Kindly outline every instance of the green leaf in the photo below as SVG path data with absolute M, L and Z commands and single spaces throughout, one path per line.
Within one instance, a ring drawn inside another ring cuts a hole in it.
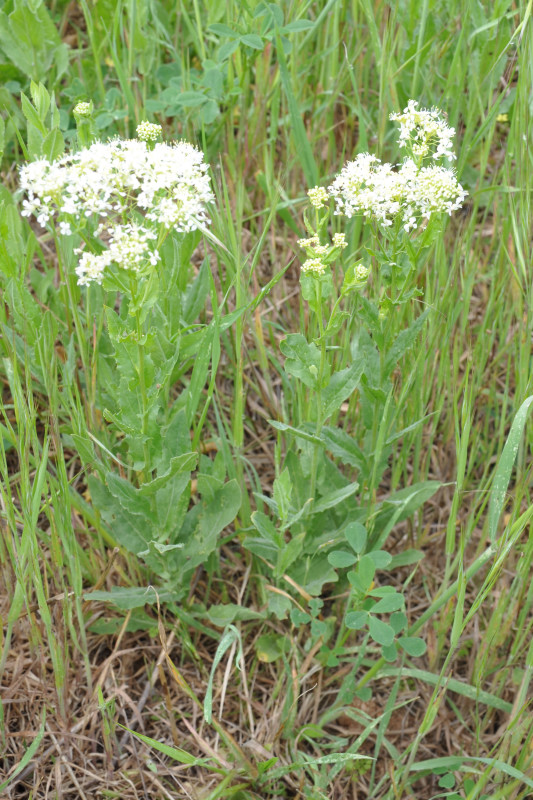
M 227 25 L 218 23 L 213 23 L 208 27 L 208 31 L 220 36 L 236 37 L 240 35 Z
M 395 340 L 387 355 L 385 362 L 385 377 L 388 377 L 396 366 L 406 353 L 414 344 L 429 313 L 430 309 L 426 309 L 407 329 L 401 331 Z
M 251 518 L 252 523 L 261 536 L 268 541 L 274 543 L 276 547 L 280 547 L 282 538 L 270 518 L 260 511 L 256 511 L 252 513 Z
M 355 482 L 336 490 L 320 498 L 318 502 L 312 506 L 312 513 L 317 514 L 341 504 L 349 497 L 355 493 L 360 486 Z
M 50 161 L 53 161 L 59 157 L 63 153 L 65 146 L 64 138 L 61 132 L 58 128 L 55 128 L 46 135 L 42 144 L 42 155 Z
M 390 564 L 392 557 L 387 551 L 378 550 L 374 550 L 369 552 L 368 554 L 373 561 L 375 565 L 376 569 L 386 569 Z
M 292 485 L 289 469 L 286 467 L 276 479 L 275 478 L 273 489 L 273 496 L 278 508 L 279 515 L 282 521 L 286 520 L 289 513 L 293 486 Z
M 342 462 L 360 470 L 364 468 L 366 459 L 364 453 L 357 445 L 352 437 L 341 428 L 323 427 L 320 434 L 321 439 L 326 449 L 332 453 L 335 457 L 340 459 Z
M 312 187 L 318 184 L 318 168 L 314 158 L 312 150 L 294 92 L 283 46 L 282 38 L 277 34 L 276 39 L 276 50 L 282 89 L 287 99 L 291 124 L 289 129 L 294 139 L 295 151 L 298 155 L 308 186 Z
M 312 20 L 300 19 L 301 20 L 296 20 L 287 24 L 281 28 L 280 32 L 285 33 L 295 33 L 304 31 L 309 30 L 313 28 L 315 24 Z
M 149 519 L 153 518 L 150 502 L 139 494 L 139 490 L 134 487 L 130 482 L 109 471 L 106 476 L 106 483 L 111 493 L 120 503 L 123 508 L 130 514 L 141 515 Z
M 359 522 L 351 522 L 345 529 L 344 534 L 348 543 L 354 552 L 358 554 L 362 553 L 366 547 L 367 537 L 367 532 L 365 527 Z
M 150 482 L 142 485 L 137 491 L 138 496 L 144 497 L 153 495 L 168 483 L 171 478 L 177 474 L 192 472 L 196 467 L 198 458 L 198 454 L 194 452 L 189 452 L 171 458 L 168 469 L 163 473 Z
M 258 637 L 255 643 L 255 647 L 257 658 L 264 663 L 272 663 L 279 659 L 286 652 L 288 642 L 287 637 L 279 634 L 268 633 L 270 634 L 264 634 Z
M 328 554 L 328 560 L 331 565 L 336 568 L 343 568 L 352 566 L 357 561 L 357 557 L 352 553 L 345 551 L 334 551 Z
M 247 34 L 240 37 L 241 43 L 253 49 L 261 51 L 264 49 L 264 41 L 259 35 L 255 34 Z
M 390 663 L 395 662 L 398 657 L 398 648 L 396 642 L 393 641 L 392 645 L 386 646 L 382 646 L 382 654 L 386 661 Z
M 397 593 L 387 595 L 377 602 L 372 608 L 372 613 L 391 613 L 403 609 L 405 605 L 405 601 L 402 595 Z
M 375 564 L 370 555 L 365 555 L 360 558 L 357 566 L 356 573 L 365 588 L 365 594 L 370 588 L 373 581 L 376 569 Z
M 114 539 L 116 541 L 130 552 L 137 554 L 145 550 L 148 543 L 151 539 L 151 530 L 148 528 L 146 518 L 138 515 L 129 514 L 112 494 L 107 487 L 94 476 L 90 474 L 88 481 L 92 504 L 101 513 L 103 522 Z
M 425 654 L 427 647 L 426 643 L 422 638 L 405 636 L 398 639 L 398 643 L 407 654 L 413 657 L 419 657 Z
M 525 400 L 520 407 L 513 422 L 505 445 L 494 473 L 490 496 L 488 514 L 488 528 L 491 543 L 496 541 L 499 520 L 506 502 L 506 494 L 526 422 L 529 409 L 533 401 L 533 395 Z
M 227 603 L 229 604 L 212 605 L 205 614 L 212 624 L 218 627 L 223 627 L 235 621 L 257 620 L 261 620 L 265 618 L 264 614 L 233 603 Z
M 323 413 L 324 419 L 327 419 L 330 415 L 339 410 L 343 402 L 350 397 L 359 384 L 363 372 L 364 364 L 362 359 L 357 359 L 352 366 L 333 374 L 328 384 L 322 393 Z
M 177 104 L 188 107 L 194 107 L 199 106 L 205 103 L 207 99 L 204 93 L 193 91 L 187 91 L 179 94 L 176 99 Z
M 280 344 L 281 351 L 286 358 L 285 365 L 285 370 L 290 374 L 301 380 L 306 386 L 316 389 L 318 386 L 318 379 L 320 363 L 320 351 L 314 343 L 308 343 L 305 337 L 301 334 L 289 334 Z
M 136 738 L 172 759 L 174 761 L 191 766 L 195 766 L 200 765 L 211 771 L 216 771 L 216 768 L 211 766 L 209 762 L 205 759 L 195 757 L 180 748 L 173 747 L 162 743 L 145 735 L 130 729 L 120 723 L 116 723 L 119 727 L 133 735 Z
M 347 613 L 345 620 L 345 624 L 347 628 L 355 630 L 359 630 L 365 627 L 369 620 L 369 615 L 367 611 L 358 611 L 354 612 Z
M 376 643 L 385 646 L 390 646 L 394 639 L 394 629 L 388 624 L 371 615 L 370 614 L 369 623 L 369 631 L 372 638 Z
M 113 586 L 110 591 L 97 590 L 84 593 L 84 600 L 91 601 L 107 602 L 122 610 L 128 610 L 141 607 L 147 604 L 154 605 L 159 601 L 160 603 L 174 600 L 174 595 L 171 591 L 155 589 L 153 586 L 143 587 L 119 587 Z
M 31 2 L 20 0 L 16 4 L 16 8 L 7 16 L 2 10 L 0 14 L 0 46 L 13 64 L 34 81 L 50 81 L 49 69 L 54 65 L 58 79 L 68 66 L 68 47 L 62 43 L 58 32 L 43 2 L 36 0 Z
M 397 567 L 406 566 L 417 563 L 424 557 L 424 552 L 416 549 L 409 549 L 392 557 L 388 566 L 391 571 Z
M 220 48 L 218 52 L 218 58 L 220 62 L 222 62 L 229 58 L 239 47 L 239 39 L 235 39 L 227 42 L 223 44 Z
M 322 445 L 322 440 L 318 437 L 300 428 L 296 428 L 285 423 L 274 420 L 268 420 L 269 424 L 276 429 L 285 432 L 291 432 L 294 436 L 318 445 Z
M 202 263 L 196 278 L 187 290 L 183 303 L 183 317 L 186 323 L 191 324 L 197 319 L 200 313 L 205 307 L 210 285 L 210 278 L 209 263 L 206 257 Z
M 389 621 L 396 635 L 406 628 L 408 624 L 408 620 L 406 614 L 402 611 L 397 611 L 391 615 Z

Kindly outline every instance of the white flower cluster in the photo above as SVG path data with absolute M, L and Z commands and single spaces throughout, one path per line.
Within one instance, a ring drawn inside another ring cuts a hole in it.
M 336 214 L 342 214 L 349 218 L 360 213 L 386 227 L 391 226 L 397 215 L 401 215 L 403 226 L 406 231 L 417 227 L 421 218 L 429 219 L 433 213 L 445 212 L 450 214 L 461 206 L 467 193 L 458 182 L 452 170 L 436 165 L 419 168 L 412 159 L 407 159 L 397 171 L 388 163 L 382 164 L 376 157 L 364 152 L 347 164 L 328 189 L 336 201 Z
M 416 147 L 427 148 L 415 158 L 408 157 L 397 170 L 391 163 L 383 163 L 376 157 L 368 153 L 359 154 L 353 162 L 348 162 L 328 190 L 336 201 L 335 213 L 344 215 L 349 218 L 357 214 L 361 214 L 385 227 L 391 226 L 399 217 L 405 230 L 416 229 L 422 219 L 428 220 L 432 214 L 444 212 L 450 214 L 461 206 L 467 194 L 458 181 L 453 170 L 436 164 L 422 167 L 423 157 L 435 149 L 434 158 L 450 157 L 451 138 L 455 130 L 446 126 L 437 111 L 416 111 L 416 102 L 411 100 L 404 114 L 391 116 L 401 122 L 400 143 L 409 140 L 413 153 Z
M 417 109 L 418 102 L 410 99 L 407 106 L 402 113 L 391 114 L 390 119 L 400 123 L 399 142 L 400 146 L 408 148 L 412 153 L 414 157 L 422 159 L 431 155 L 434 160 L 444 157 L 452 161 L 456 157 L 452 149 L 452 141 L 455 134 L 455 129 L 448 126 L 445 121 L 441 112 L 437 109 Z
M 114 263 L 119 267 L 139 273 L 149 264 L 154 267 L 160 259 L 157 249 L 152 249 L 150 242 L 157 238 L 155 232 L 135 224 L 127 224 L 123 226 L 117 225 L 112 228 L 108 249 L 97 255 L 77 249 L 76 253 L 81 255 L 76 271 L 79 285 L 87 285 L 91 282 L 101 283 L 104 275 L 104 269 Z
M 151 242 L 157 240 L 160 227 L 186 232 L 198 229 L 209 222 L 205 206 L 214 199 L 202 152 L 186 142 L 148 146 L 145 141 L 116 139 L 105 143 L 97 143 L 52 162 L 43 159 L 24 165 L 20 170 L 20 185 L 28 197 L 23 202 L 23 216 L 35 215 L 40 225 L 44 226 L 54 217 L 58 217 L 59 235 L 69 235 L 73 229 L 85 228 L 86 220 L 98 226 L 97 235 L 104 234 L 109 244 L 107 252 L 96 255 L 84 252 L 77 268 L 79 283 L 101 282 L 104 268 L 114 263 L 123 269 L 140 271 L 142 267 L 157 263 L 159 257 Z

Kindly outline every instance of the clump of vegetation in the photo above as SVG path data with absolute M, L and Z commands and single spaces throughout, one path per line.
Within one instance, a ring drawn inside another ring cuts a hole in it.
M 532 720 L 528 701 L 531 667 L 530 521 L 531 284 L 527 263 L 531 225 L 530 99 L 527 77 L 532 55 L 531 10 L 525 2 L 489 8 L 432 3 L 421 8 L 340 2 L 283 7 L 267 2 L 188 9 L 170 4 L 71 4 L 23 0 L 0 8 L 0 138 L 4 184 L 0 193 L 1 374 L 0 593 L 0 673 L 6 692 L 0 703 L 0 794 L 15 798 L 103 796 L 225 798 L 453 798 L 529 798 L 533 787 Z

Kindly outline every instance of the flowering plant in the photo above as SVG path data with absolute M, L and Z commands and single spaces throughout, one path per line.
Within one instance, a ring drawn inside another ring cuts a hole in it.
M 220 350 L 217 334 L 220 316 L 215 297 L 211 325 L 198 320 L 209 296 L 211 277 L 207 260 L 196 270 L 190 259 L 209 221 L 208 208 L 214 197 L 203 153 L 187 142 L 160 143 L 161 126 L 143 121 L 137 128 L 137 139 L 90 142 L 92 105 L 84 102 L 73 109 L 78 128 L 79 149 L 54 159 L 41 158 L 20 168 L 20 185 L 25 194 L 22 214 L 35 216 L 54 236 L 66 311 L 68 334 L 71 314 L 84 365 L 78 379 L 86 405 L 86 421 L 73 413 L 73 430 L 69 440 L 90 472 L 88 483 L 91 500 L 108 532 L 118 543 L 139 556 L 171 587 L 173 598 L 187 592 L 185 576 L 216 550 L 218 533 L 234 519 L 242 500 L 236 480 L 224 482 L 220 468 L 212 484 L 201 484 L 193 508 L 189 508 L 191 495 L 191 474 L 198 464 L 198 445 L 212 394 Z M 83 349 L 92 327 L 92 352 Z M 201 472 L 208 474 L 212 463 L 205 457 Z M 211 369 L 209 391 L 203 391 Z M 145 592 L 140 592 L 140 605 L 146 602 Z M 184 385 L 181 392 L 177 390 L 178 379 Z M 97 409 L 103 408 L 104 425 Z
M 79 286 L 95 282 L 101 284 L 113 264 L 120 271 L 146 275 L 160 260 L 159 247 L 170 229 L 180 232 L 190 232 L 204 226 L 208 221 L 206 207 L 213 199 L 206 165 L 201 152 L 186 142 L 152 144 L 161 127 L 148 123 L 138 125 L 139 139 L 127 140 L 114 139 L 106 143 L 96 142 L 87 147 L 51 162 L 41 159 L 25 165 L 20 169 L 20 186 L 28 196 L 23 202 L 23 216 L 34 215 L 43 227 L 56 217 L 60 235 L 67 236 L 77 231 L 85 241 L 76 270 Z M 117 288 L 125 288 L 122 280 Z
M 312 638 L 322 638 L 324 658 L 334 666 L 350 631 L 367 628 L 369 637 L 382 648 L 386 660 L 395 661 L 400 648 L 416 656 L 423 652 L 424 642 L 404 635 L 407 624 L 404 597 L 391 586 L 374 587 L 375 570 L 386 570 L 392 559 L 384 546 L 395 521 L 405 519 L 438 489 L 437 481 L 414 485 L 378 500 L 377 492 L 395 441 L 400 437 L 393 374 L 416 341 L 429 311 L 425 311 L 406 328 L 398 311 L 407 301 L 421 293 L 412 280 L 439 229 L 439 217 L 460 207 L 466 194 L 452 170 L 440 162 L 453 159 L 451 144 L 454 133 L 438 110 L 418 110 L 416 101 L 410 101 L 404 112 L 390 117 L 401 125 L 399 143 L 408 153 L 399 169 L 365 152 L 347 164 L 327 189 L 315 187 L 308 192 L 309 208 L 303 213 L 307 236 L 297 241 L 304 252 L 299 283 L 309 311 L 305 333 L 289 334 L 281 343 L 287 377 L 296 399 L 292 425 L 274 420 L 272 424 L 286 436 L 287 452 L 274 485 L 273 498 L 263 498 L 278 517 L 276 524 L 259 510 L 251 517 L 258 535 L 245 540 L 248 548 L 273 562 L 275 578 L 288 573 L 290 580 L 311 595 L 320 593 L 323 583 L 347 579 L 347 607 L 334 649 L 325 644 L 332 631 L 311 612 L 290 611 L 294 625 L 310 623 Z M 334 217 L 347 219 L 361 214 L 373 235 L 362 258 L 347 257 L 342 272 L 336 265 L 349 248 L 345 232 L 328 232 Z M 343 346 L 332 345 L 342 336 Z

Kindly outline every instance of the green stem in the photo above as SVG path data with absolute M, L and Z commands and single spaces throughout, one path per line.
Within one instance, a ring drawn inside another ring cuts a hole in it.
M 326 360 L 326 344 L 324 336 L 324 327 L 322 313 L 322 293 L 320 281 L 317 285 L 318 315 L 317 313 L 320 339 L 320 364 L 318 376 L 317 405 L 316 416 L 315 435 L 319 436 L 323 424 L 322 407 L 322 385 Z M 311 497 L 314 503 L 316 488 L 316 483 L 318 467 L 319 445 L 314 444 L 313 447 L 313 452 L 311 468 Z
M 141 311 L 138 307 L 135 312 L 136 326 L 136 332 L 138 359 L 139 383 L 141 393 L 142 415 L 142 422 L 141 429 L 143 440 L 144 468 L 140 474 L 140 482 L 143 483 L 150 480 L 152 471 L 151 467 L 150 450 L 148 443 L 148 401 L 144 376 L 144 346 L 141 316 Z

